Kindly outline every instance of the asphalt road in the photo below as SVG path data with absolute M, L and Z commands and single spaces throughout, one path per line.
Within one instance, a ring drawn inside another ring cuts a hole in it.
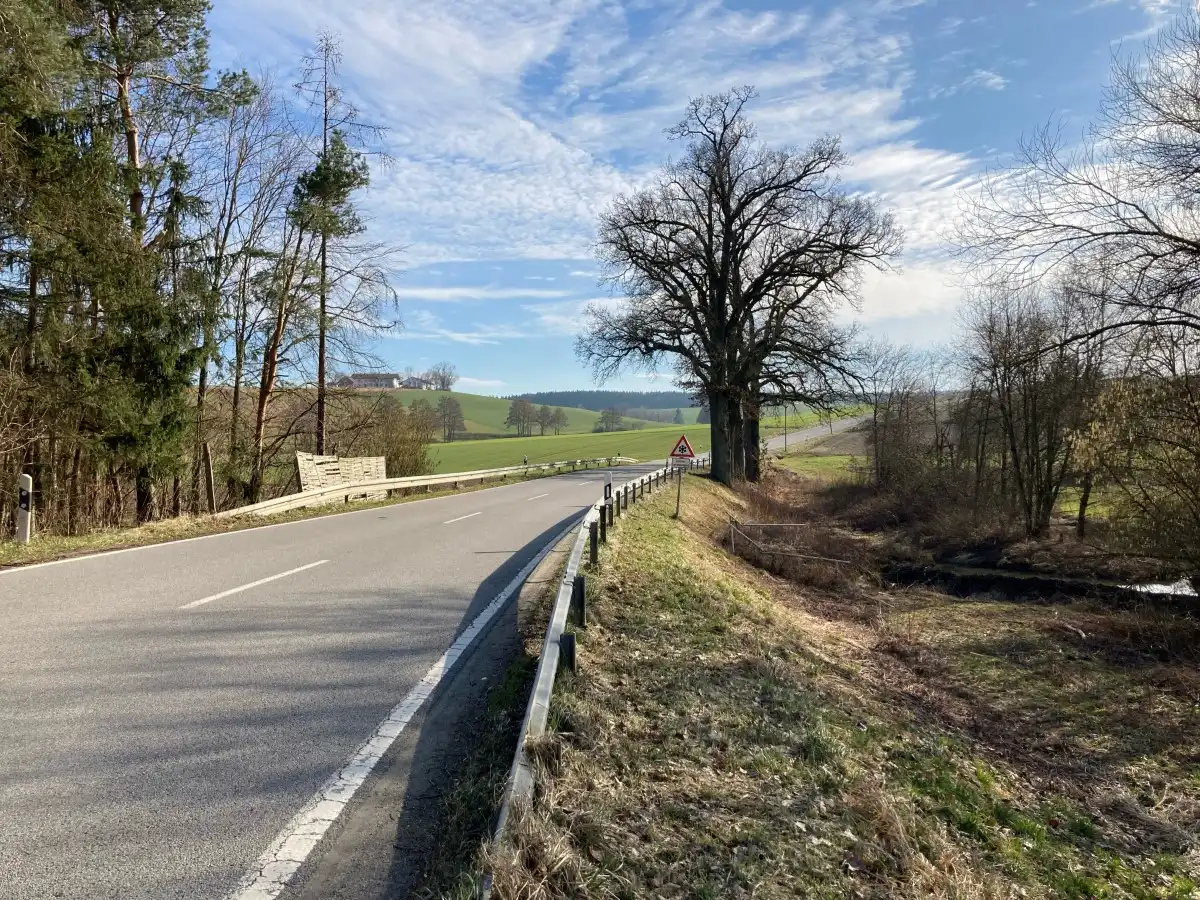
M 599 497 L 607 472 L 598 470 L 435 499 L 0 572 L 0 899 L 65 898 L 97 899 L 227 898 L 288 822 L 347 760 L 473 619 L 568 522 Z M 612 471 L 618 483 L 654 467 L 648 464 Z M 828 433 L 826 426 L 790 434 L 789 444 Z M 834 422 L 837 431 L 856 422 Z
M 813 426 L 807 428 L 789 432 L 786 438 L 787 449 L 792 450 L 809 440 L 848 430 L 866 421 L 867 417 L 861 416 L 833 420 L 830 424 Z M 785 449 L 785 438 L 782 434 L 768 440 L 768 451 L 781 451 Z
M 601 494 L 605 472 L 600 470 L 412 503 L 2 572 L 0 581 L 0 898 L 218 898 L 227 897 L 280 831 L 406 695 L 474 617 L 552 537 Z M 617 482 L 653 467 L 615 469 Z

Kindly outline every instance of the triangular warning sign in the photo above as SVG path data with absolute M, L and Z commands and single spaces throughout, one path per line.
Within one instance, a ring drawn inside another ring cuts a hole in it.
M 670 458 L 695 458 L 695 454 L 685 434 L 681 436 L 670 454 Z

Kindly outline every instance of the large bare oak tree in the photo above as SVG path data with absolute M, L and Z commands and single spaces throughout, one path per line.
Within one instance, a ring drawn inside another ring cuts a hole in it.
M 576 349 L 602 379 L 630 366 L 673 365 L 681 382 L 697 387 L 711 411 L 713 477 L 725 483 L 754 472 L 755 447 L 747 455 L 747 440 L 765 387 L 797 384 L 800 370 L 844 365 L 847 343 L 832 323 L 838 305 L 856 300 L 860 274 L 866 266 L 886 267 L 899 251 L 903 237 L 897 225 L 872 199 L 854 196 L 840 185 L 837 174 L 848 162 L 836 137 L 823 137 L 804 149 L 767 147 L 743 112 L 755 95 L 751 87 L 692 100 L 684 119 L 668 133 L 686 145 L 682 158 L 666 166 L 650 187 L 616 199 L 599 221 L 598 253 L 610 283 L 623 298 L 617 305 L 594 304 Z

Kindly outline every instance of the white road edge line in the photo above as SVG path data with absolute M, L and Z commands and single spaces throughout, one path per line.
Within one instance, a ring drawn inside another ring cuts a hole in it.
M 537 495 L 526 499 L 531 500 L 529 501 L 540 499 L 549 496 L 548 492 L 543 494 Z
M 568 527 L 554 538 L 523 567 L 514 578 L 471 623 L 359 748 L 344 767 L 335 773 L 284 828 L 226 900 L 273 900 L 280 895 L 298 870 L 423 704 L 542 560 L 569 534 L 579 527 L 577 516 Z
M 482 514 L 480 510 L 472 513 L 449 520 L 446 521 L 442 524 L 450 524 L 474 517 Z
M 180 610 L 191 609 L 228 596 L 242 592 L 267 583 L 310 569 L 328 562 L 328 560 L 319 560 L 319 561 L 308 564 L 212 595 L 180 606 Z

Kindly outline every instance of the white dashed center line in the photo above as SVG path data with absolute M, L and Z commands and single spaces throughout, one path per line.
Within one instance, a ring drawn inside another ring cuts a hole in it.
M 540 499 L 549 496 L 548 492 L 538 495 L 528 498 L 529 501 Z
M 178 608 L 182 610 L 194 608 L 222 598 L 248 590 L 253 588 L 318 566 L 328 562 L 328 560 L 321 560 L 271 576 L 191 602 Z
M 477 511 L 466 515 L 449 520 L 443 523 L 447 525 L 467 519 L 476 516 L 481 515 L 481 511 Z

